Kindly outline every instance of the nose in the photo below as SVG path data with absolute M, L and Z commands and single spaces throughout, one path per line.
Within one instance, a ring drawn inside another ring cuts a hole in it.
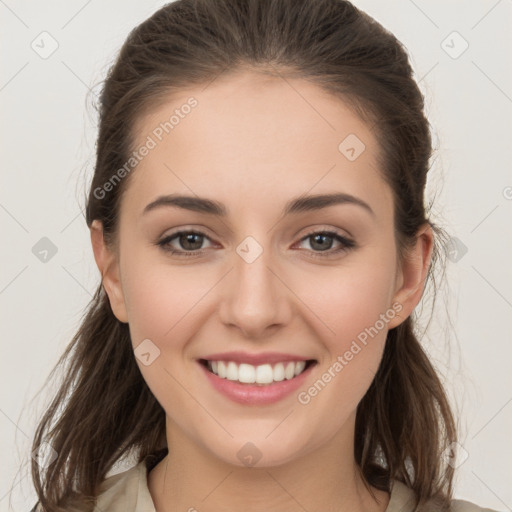
M 283 282 L 283 280 L 274 269 L 270 250 L 265 250 L 253 261 L 244 258 L 237 253 L 233 255 L 233 269 L 229 274 L 223 285 L 222 296 L 223 298 L 219 314 L 222 321 L 226 326 L 239 329 L 245 338 L 255 340 L 269 337 L 272 332 L 288 323 L 291 317 L 290 290 Z

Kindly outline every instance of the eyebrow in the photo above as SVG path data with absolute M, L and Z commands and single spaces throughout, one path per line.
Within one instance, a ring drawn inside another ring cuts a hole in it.
M 344 193 L 336 193 L 334 194 L 304 195 L 293 199 L 286 204 L 283 210 L 283 215 L 296 214 L 308 211 L 318 210 L 335 205 L 342 204 L 353 204 L 361 207 L 373 216 L 376 216 L 371 207 L 364 201 L 352 195 Z M 143 209 L 143 214 L 161 207 L 176 207 L 188 210 L 212 215 L 225 218 L 228 214 L 228 210 L 222 203 L 202 197 L 171 194 L 160 196 L 150 203 Z

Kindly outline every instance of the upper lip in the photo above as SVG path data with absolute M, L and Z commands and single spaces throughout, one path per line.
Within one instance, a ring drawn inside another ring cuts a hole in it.
M 309 358 L 298 355 L 272 352 L 266 352 L 255 354 L 246 353 L 246 352 L 237 351 L 235 352 L 231 352 L 217 353 L 206 356 L 202 359 L 209 361 L 232 361 L 239 364 L 243 363 L 250 364 L 255 366 L 267 363 L 269 364 L 273 364 L 281 362 L 298 361 L 306 361 L 313 360 L 313 358 Z

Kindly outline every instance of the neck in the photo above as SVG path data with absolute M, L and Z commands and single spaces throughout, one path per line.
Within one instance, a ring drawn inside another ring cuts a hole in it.
M 353 444 L 354 420 L 346 431 L 341 431 L 319 449 L 303 457 L 281 465 L 261 468 L 236 466 L 220 460 L 186 436 L 180 429 L 167 420 L 167 435 L 169 454 L 148 474 L 148 487 L 157 511 L 164 512 L 179 510 L 208 512 L 244 510 L 248 512 L 267 511 L 291 512 L 318 511 L 385 512 L 389 499 L 389 493 L 372 488 L 373 497 L 364 484 L 353 456 Z

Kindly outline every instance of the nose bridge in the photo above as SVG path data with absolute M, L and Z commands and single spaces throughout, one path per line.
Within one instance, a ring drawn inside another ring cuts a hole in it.
M 234 268 L 225 291 L 222 307 L 222 320 L 227 324 L 236 325 L 249 337 L 257 337 L 263 334 L 266 328 L 287 322 L 286 288 L 282 285 L 271 269 L 276 266 L 275 259 L 269 239 L 265 236 L 265 243 L 260 243 L 254 236 L 248 236 L 236 247 L 233 256 L 233 264 Z

